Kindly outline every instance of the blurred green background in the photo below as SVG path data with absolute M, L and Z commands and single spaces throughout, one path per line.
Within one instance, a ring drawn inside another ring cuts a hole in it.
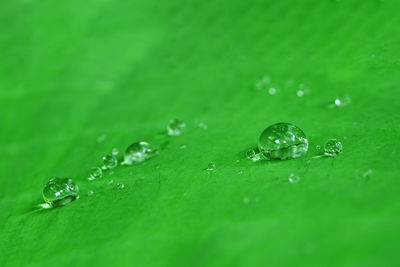
M 10 0 L 0 2 L 0 185 L 0 266 L 334 266 L 398 266 L 400 203 L 399 191 L 400 25 L 400 2 L 395 0 L 335 1 L 320 0 L 244 1 L 221 0 L 211 1 L 144 0 L 128 1 L 105 0 L 67 1 Z M 256 145 L 259 134 L 267 126 L 282 121 L 298 125 L 309 136 L 310 148 L 307 157 L 289 161 L 253 163 L 244 158 L 246 150 Z M 132 143 L 143 139 L 158 143 L 169 119 L 179 118 L 188 124 L 184 135 L 169 139 L 168 145 L 159 156 L 143 164 L 127 168 L 119 167 L 98 181 L 87 182 L 88 169 L 101 164 L 101 158 L 115 147 L 123 150 Z M 71 177 L 81 188 L 81 199 L 61 208 L 35 212 L 35 205 L 42 202 L 41 191 L 46 182 L 54 176 Z M 344 151 L 338 157 L 314 159 L 315 147 L 332 136 L 342 140 Z M 351 105 L 332 109 L 334 98 L 345 93 L 351 97 Z M 301 98 L 296 95 L 299 84 L 305 84 L 310 91 Z M 218 168 L 210 174 L 203 170 L 212 160 Z M 293 185 L 287 181 L 292 172 L 302 179 Z M 265 75 L 271 77 L 271 84 L 256 86 Z M 268 94 L 270 85 L 279 89 L 275 95 Z M 116 189 L 116 183 L 124 183 L 125 189 Z M 198 123 L 206 123 L 208 130 L 201 129 Z

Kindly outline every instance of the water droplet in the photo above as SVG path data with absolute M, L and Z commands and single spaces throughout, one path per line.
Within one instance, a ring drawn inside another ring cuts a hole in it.
M 294 125 L 289 123 L 277 123 L 271 126 L 270 126 L 263 131 L 259 139 L 259 148 L 262 153 L 267 159 L 274 160 L 283 160 L 297 158 L 302 156 L 306 154 L 308 149 L 308 142 L 307 138 L 305 134 L 301 129 Z
M 117 156 L 119 154 L 119 150 L 117 148 L 113 148 L 112 153 L 112 155 Z
M 261 158 L 259 153 L 256 153 L 254 149 L 251 149 L 247 151 L 246 156 L 249 159 L 255 162 L 259 161 Z
M 46 184 L 43 190 L 43 197 L 45 201 L 49 204 L 54 207 L 62 206 L 67 204 L 73 201 L 78 197 L 79 189 L 77 185 L 69 178 L 53 178 Z
M 113 183 L 114 181 L 112 178 L 108 183 L 109 185 Z
M 246 155 L 248 159 L 252 159 L 256 154 L 255 150 L 253 149 L 251 149 L 247 151 Z
M 242 175 L 244 173 L 241 169 L 238 173 L 240 175 Z
M 134 164 L 143 162 L 157 155 L 159 153 L 156 149 L 146 142 L 138 142 L 131 145 L 126 149 L 124 157 L 124 160 L 123 164 L 131 165 Z
M 268 75 L 264 75 L 256 84 L 256 89 L 261 90 L 265 88 L 271 81 L 270 77 Z
M 109 174 L 109 175 L 113 175 L 114 173 L 114 171 L 110 171 Z
M 298 97 L 303 97 L 304 95 L 304 91 L 302 90 L 298 90 L 296 93 Z
M 309 94 L 310 90 L 311 89 L 304 84 L 302 82 L 300 85 L 299 83 L 298 89 L 296 93 L 298 97 L 302 97 L 308 94 Z
M 342 150 L 342 143 L 336 139 L 332 138 L 332 139 L 327 140 L 324 146 L 325 155 L 328 156 L 335 156 L 339 154 Z
M 102 135 L 98 137 L 97 140 L 98 143 L 101 143 L 105 141 L 106 137 L 105 135 Z
M 366 178 L 373 174 L 373 171 L 370 169 L 369 169 L 365 172 L 364 172 L 362 176 L 364 177 L 362 178 Z
M 271 95 L 275 95 L 277 92 L 277 88 L 275 87 L 271 87 L 268 89 L 268 93 Z
M 289 182 L 292 183 L 298 183 L 296 182 L 300 181 L 300 177 L 297 175 L 293 173 L 291 173 L 289 177 Z
M 122 183 L 118 183 L 117 185 L 117 189 L 124 189 L 125 187 L 126 186 Z
M 186 144 L 182 144 L 180 147 L 180 149 L 186 149 L 187 147 L 187 145 Z
M 173 136 L 177 136 L 181 135 L 184 131 L 186 127 L 186 125 L 184 122 L 174 119 L 176 120 L 171 120 L 167 126 L 168 135 Z
M 103 169 L 110 169 L 114 168 L 118 165 L 118 161 L 116 157 L 113 155 L 107 155 L 102 158 L 103 162 Z
M 350 96 L 346 95 L 345 95 L 335 98 L 334 103 L 335 106 L 339 107 L 343 107 L 349 105 L 351 103 L 351 99 Z
M 93 190 L 89 190 L 87 194 L 88 196 L 92 196 L 94 193 L 94 191 Z
M 102 177 L 102 173 L 103 173 L 101 169 L 102 168 L 97 167 L 93 167 L 90 171 L 88 180 L 92 181 L 93 180 L 98 179 Z
M 316 145 L 316 149 L 319 150 L 321 150 L 321 145 Z
M 208 165 L 207 169 L 205 170 L 210 171 L 214 171 L 216 168 L 216 164 L 214 162 L 210 162 Z
M 208 128 L 208 126 L 204 123 L 199 123 L 199 127 L 203 130 L 207 130 Z
M 250 198 L 246 197 L 243 198 L 243 203 L 245 204 L 249 204 L 250 202 Z

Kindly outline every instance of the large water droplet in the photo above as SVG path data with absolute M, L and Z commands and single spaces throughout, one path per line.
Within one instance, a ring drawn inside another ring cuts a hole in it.
M 130 165 L 138 163 L 140 163 L 153 157 L 159 153 L 156 149 L 146 142 L 138 142 L 131 145 L 126 149 L 124 157 L 124 164 Z
M 50 180 L 45 186 L 43 190 L 43 197 L 46 202 L 53 207 L 57 207 L 65 205 L 73 201 L 78 197 L 79 189 L 77 185 L 69 178 L 58 178 L 58 177 Z
M 300 157 L 306 154 L 308 149 L 308 142 L 307 138 L 305 134 L 301 129 L 294 125 L 289 123 L 277 123 L 271 126 L 270 126 L 263 131 L 259 139 L 259 148 L 261 152 L 267 159 L 274 160 L 284 160 L 296 158 Z
M 167 126 L 168 135 L 173 136 L 177 136 L 181 135 L 184 131 L 186 127 L 186 125 L 184 122 L 174 119 L 176 120 L 171 120 Z
M 328 140 L 327 140 L 324 146 L 325 155 L 328 156 L 335 156 L 339 154 L 342 150 L 343 148 L 342 143 L 338 140 L 333 138 Z

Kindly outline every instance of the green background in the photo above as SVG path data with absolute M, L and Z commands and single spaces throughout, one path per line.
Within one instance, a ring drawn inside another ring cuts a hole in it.
M 7 266 L 216 266 L 398 266 L 400 203 L 399 191 L 400 25 L 400 1 L 328 1 L 320 0 L 290 1 L 176 1 L 139 0 L 135 1 L 96 0 L 11 0 L 0 2 L 0 266 Z M 267 126 L 282 121 L 298 125 L 309 136 L 310 148 L 307 157 L 289 161 L 253 163 L 243 157 L 247 149 L 256 145 L 259 134 Z M 119 167 L 98 181 L 87 182 L 87 170 L 101 163 L 101 157 L 116 147 L 122 150 L 133 142 L 144 140 L 157 144 L 166 141 L 162 134 L 168 121 L 175 117 L 188 123 L 185 135 L 168 139 L 168 144 L 158 157 L 133 167 Z M 54 176 L 70 177 L 80 185 L 81 199 L 61 208 L 37 211 L 34 206 L 42 202 L 41 191 L 46 182 Z M 344 151 L 336 158 L 311 158 L 318 153 L 315 147 L 331 137 L 341 139 Z M 255 85 L 266 75 L 271 76 L 272 86 L 278 86 L 278 94 L 270 95 L 267 87 L 259 88 Z M 351 96 L 352 104 L 341 108 L 330 107 L 336 96 L 344 94 Z M 300 98 L 296 95 L 298 84 L 307 84 L 310 93 Z M 204 170 L 212 160 L 218 168 L 210 174 Z M 287 182 L 292 172 L 302 179 L 294 184 Z M 206 131 L 198 126 L 201 121 L 209 126 Z M 117 183 L 125 183 L 125 189 L 117 189 Z M 95 191 L 93 196 L 86 195 L 89 190 Z

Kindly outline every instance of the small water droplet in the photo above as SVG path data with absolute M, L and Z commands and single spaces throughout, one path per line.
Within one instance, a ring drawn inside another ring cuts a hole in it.
M 304 95 L 304 91 L 302 90 L 298 90 L 296 93 L 298 97 L 303 97 Z
M 246 152 L 246 156 L 248 159 L 252 159 L 256 154 L 255 150 L 254 149 L 250 149 Z
M 308 142 L 307 138 L 305 134 L 301 129 L 294 125 L 289 123 L 277 123 L 270 126 L 263 131 L 259 139 L 259 148 L 261 152 L 267 159 L 274 160 L 283 160 L 297 158 L 303 156 L 307 153 L 308 147 Z
M 370 169 L 368 169 L 368 170 L 364 172 L 362 176 L 364 177 L 362 178 L 366 178 L 373 174 L 373 171 Z
M 156 149 L 146 142 L 138 142 L 131 145 L 126 149 L 124 157 L 124 161 L 123 164 L 131 165 L 144 162 L 145 161 L 157 155 L 159 153 Z
M 88 180 L 90 181 L 101 178 L 102 177 L 102 173 L 103 173 L 101 169 L 102 168 L 96 167 L 92 167 L 90 171 Z
M 116 157 L 113 155 L 107 155 L 102 158 L 103 162 L 103 169 L 110 169 L 114 168 L 118 165 L 118 161 Z
M 89 190 L 87 195 L 90 196 L 91 196 L 95 193 L 94 192 L 93 190 Z
M 97 142 L 100 143 L 104 142 L 106 138 L 106 135 L 102 135 L 97 138 Z
M 244 197 L 243 200 L 244 205 L 245 204 L 249 204 L 250 202 L 250 198 L 248 197 Z
M 117 148 L 113 148 L 112 153 L 112 155 L 117 156 L 119 154 L 119 150 Z
M 321 145 L 316 145 L 316 149 L 319 150 L 321 150 Z
M 180 149 L 186 149 L 187 147 L 187 145 L 186 144 L 182 144 L 180 147 Z
M 292 87 L 294 85 L 294 81 L 290 79 L 288 80 L 284 83 L 285 88 L 286 87 Z
M 208 126 L 204 123 L 199 123 L 199 128 L 203 130 L 207 130 L 208 128 Z
M 261 158 L 259 153 L 256 153 L 254 149 L 249 149 L 246 154 L 246 157 L 254 162 L 256 162 L 260 160 Z
M 291 173 L 289 177 L 289 182 L 292 183 L 298 183 L 296 182 L 300 181 L 300 177 L 297 175 L 293 173 Z
M 157 164 L 156 169 L 160 169 L 160 167 L 162 166 L 158 165 Z
M 268 89 L 268 93 L 271 95 L 275 95 L 277 92 L 277 88 L 275 87 L 271 87 Z
M 50 180 L 45 186 L 43 190 L 43 197 L 46 203 L 47 203 L 53 207 L 63 206 L 73 201 L 78 198 L 79 188 L 71 179 L 67 178 L 58 178 L 58 177 Z
M 301 83 L 300 85 L 299 83 L 298 89 L 296 93 L 298 97 L 302 97 L 310 93 L 310 88 L 306 86 L 307 85 Z
M 216 168 L 216 164 L 214 162 L 210 162 L 208 165 L 207 169 L 205 170 L 210 171 L 214 171 Z
M 110 171 L 109 174 L 109 175 L 113 175 L 114 173 L 114 171 Z
M 342 143 L 338 140 L 334 138 L 327 140 L 324 146 L 324 152 L 325 156 L 335 156 L 341 153 L 341 152 L 343 148 Z
M 265 88 L 271 81 L 270 77 L 268 75 L 264 75 L 256 84 L 256 89 L 261 90 Z
M 238 173 L 240 175 L 242 175 L 244 173 L 241 169 Z
M 337 107 L 342 107 L 347 106 L 351 103 L 351 99 L 350 96 L 346 95 L 342 95 L 344 96 L 336 97 L 334 101 L 334 105 Z
M 117 189 L 124 189 L 125 187 L 126 186 L 122 183 L 118 183 L 117 185 Z
M 109 185 L 115 182 L 114 181 L 112 178 L 108 183 Z
M 177 136 L 181 135 L 184 131 L 186 127 L 186 125 L 184 122 L 174 119 L 176 120 L 171 120 L 167 126 L 167 129 L 168 135 L 173 136 Z

